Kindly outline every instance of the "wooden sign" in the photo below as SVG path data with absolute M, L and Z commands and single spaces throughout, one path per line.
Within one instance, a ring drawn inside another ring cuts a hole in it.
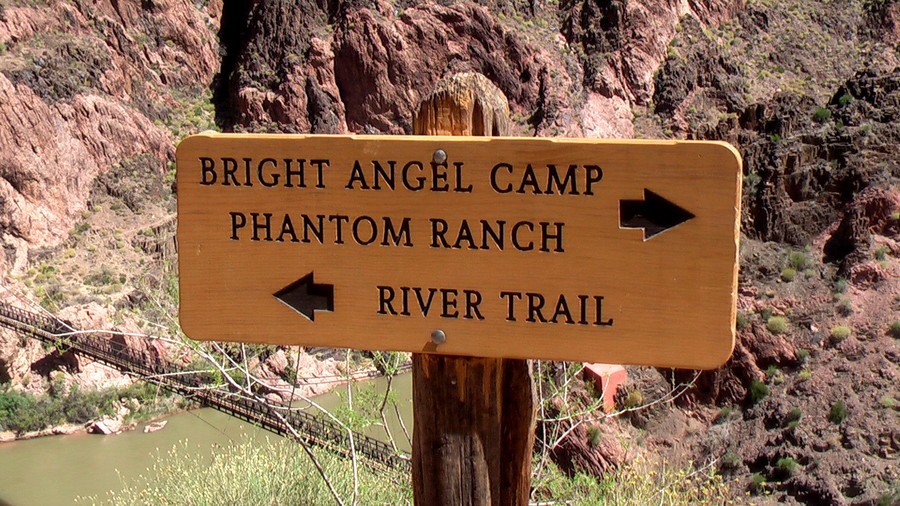
M 488 357 L 534 358 L 696 368 L 716 368 L 730 357 L 734 341 L 741 172 L 741 159 L 732 146 L 718 142 L 608 141 L 574 139 L 206 134 L 187 137 L 177 149 L 178 231 L 182 328 L 193 339 L 410 351 Z

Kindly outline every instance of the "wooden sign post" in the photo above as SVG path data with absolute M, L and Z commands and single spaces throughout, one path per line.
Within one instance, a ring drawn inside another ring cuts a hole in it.
M 734 347 L 741 173 L 740 155 L 726 143 L 689 141 L 508 138 L 507 104 L 501 93 L 483 77 L 464 73 L 444 81 L 422 104 L 414 122 L 416 136 L 337 136 L 209 133 L 187 137 L 177 148 L 180 325 L 194 339 L 414 352 L 415 492 L 419 504 L 524 504 L 528 497 L 534 406 L 527 358 L 710 369 L 725 363 Z
M 420 505 L 500 505 L 523 506 L 528 504 L 530 491 L 531 457 L 533 447 L 536 409 L 534 388 L 528 360 L 458 357 L 433 354 L 413 354 L 413 481 L 415 504 Z M 415 133 L 423 135 L 469 135 L 474 136 L 507 135 L 509 115 L 506 98 L 498 88 L 480 74 L 459 74 L 440 82 L 434 92 L 421 103 L 414 124 Z M 460 265 L 446 267 L 452 269 L 466 268 Z M 435 336 L 436 344 L 440 344 L 441 336 Z

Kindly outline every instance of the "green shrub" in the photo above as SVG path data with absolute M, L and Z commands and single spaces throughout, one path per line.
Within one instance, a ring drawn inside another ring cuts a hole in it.
M 892 409 L 897 405 L 897 400 L 893 397 L 888 395 L 884 395 L 879 400 L 879 405 L 885 408 Z
M 842 423 L 848 416 L 848 409 L 846 405 L 842 400 L 839 400 L 832 404 L 832 405 L 828 415 L 828 419 L 833 423 L 838 424 Z
M 848 93 L 843 94 L 838 100 L 839 105 L 841 106 L 845 106 L 853 102 L 853 97 Z
M 773 334 L 780 335 L 778 334 L 783 334 L 787 331 L 788 327 L 788 323 L 786 318 L 782 316 L 772 316 L 768 321 L 766 325 L 767 329 Z
M 843 278 L 840 278 L 835 281 L 834 288 L 836 293 L 843 293 L 848 289 L 849 283 L 847 279 Z
M 843 325 L 835 325 L 831 330 L 830 336 L 835 342 L 839 342 L 845 339 L 850 336 L 851 330 L 849 326 Z
M 812 373 L 810 369 L 804 368 L 798 374 L 798 380 L 802 382 L 804 381 L 808 381 L 812 377 Z
M 769 393 L 769 389 L 767 385 L 763 382 L 758 380 L 752 380 L 749 391 L 751 400 L 753 404 L 756 404 L 763 400 Z
M 32 395 L 11 390 L 4 390 L 0 392 L 0 425 L 6 430 L 11 430 L 17 432 L 23 432 L 20 425 L 22 422 L 21 417 L 23 413 L 32 411 L 35 408 L 36 400 Z
M 795 355 L 797 359 L 800 363 L 805 363 L 809 360 L 810 351 L 804 348 L 800 348 L 796 350 L 796 354 Z
M 831 117 L 831 113 L 827 108 L 819 107 L 814 111 L 813 118 L 816 122 L 821 123 L 825 123 Z
M 626 409 L 630 409 L 638 407 L 643 404 L 643 397 L 642 392 L 638 389 L 634 389 L 629 391 L 624 402 L 624 406 Z
M 91 286 L 100 287 L 110 285 L 115 283 L 117 277 L 110 267 L 104 264 L 100 268 L 100 272 L 95 272 L 90 274 L 84 278 L 84 283 Z
M 102 391 L 81 391 L 75 384 L 60 400 L 62 418 L 70 422 L 83 423 L 103 417 L 112 415 L 114 411 L 114 403 L 119 397 L 115 389 L 109 389 Z
M 790 251 L 788 255 L 787 262 L 788 266 L 798 271 L 803 271 L 812 266 L 809 259 L 805 253 L 800 251 Z
M 727 451 L 721 459 L 721 468 L 728 470 L 735 470 L 739 469 L 743 462 L 740 456 L 736 452 L 732 451 Z
M 881 261 L 885 261 L 887 257 L 887 254 L 889 250 L 886 246 L 880 246 L 874 250 L 874 255 L 876 260 Z
M 115 402 L 120 397 L 116 389 L 109 389 L 101 391 L 93 390 L 83 391 L 75 385 L 68 389 L 62 381 L 53 381 L 48 395 L 36 397 L 31 394 L 8 390 L 0 391 L 0 425 L 19 434 L 41 430 L 51 426 L 66 422 L 83 423 L 113 414 Z
M 91 229 L 91 224 L 85 221 L 84 221 L 75 225 L 72 232 L 73 235 L 78 236 L 82 235 Z
M 776 467 L 783 478 L 790 478 L 796 475 L 799 468 L 799 463 L 794 459 L 789 457 L 779 458 L 776 463 Z
M 786 282 L 790 282 L 794 280 L 798 272 L 793 268 L 787 267 L 782 270 L 780 276 L 781 280 Z
M 712 423 L 721 423 L 728 420 L 734 412 L 733 408 L 729 406 L 723 406 L 717 414 Z
M 895 490 L 891 492 L 885 493 L 880 496 L 876 502 L 876 506 L 896 506 L 900 501 L 900 485 L 895 484 L 894 486 Z
M 751 172 L 744 177 L 744 185 L 746 188 L 745 194 L 754 194 L 757 190 L 761 181 L 761 177 L 757 173 Z
M 796 423 L 799 422 L 802 417 L 802 412 L 800 408 L 795 407 L 790 410 L 785 416 L 783 422 L 785 426 L 791 426 L 791 424 L 796 427 Z
M 895 321 L 890 324 L 888 331 L 889 332 L 887 333 L 896 338 L 900 338 L 900 321 Z
M 844 296 L 839 296 L 836 307 L 838 313 L 843 316 L 849 316 L 853 314 L 854 310 L 852 301 L 848 297 Z
M 746 329 L 749 325 L 749 319 L 746 314 L 742 312 L 738 312 L 736 316 L 736 326 L 737 330 L 742 330 Z
M 781 372 L 776 365 L 772 364 L 767 368 L 766 372 L 767 380 L 775 384 L 783 384 L 784 378 Z
M 757 493 L 763 491 L 767 484 L 765 478 L 762 474 L 758 473 L 753 473 L 750 479 L 750 483 L 749 487 L 752 492 Z

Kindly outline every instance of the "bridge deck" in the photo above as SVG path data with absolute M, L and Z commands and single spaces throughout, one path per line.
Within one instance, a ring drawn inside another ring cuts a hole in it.
M 252 423 L 279 435 L 298 439 L 304 443 L 318 446 L 346 456 L 350 454 L 351 444 L 356 453 L 364 457 L 368 464 L 378 467 L 385 467 L 409 473 L 411 469 L 409 456 L 395 451 L 388 444 L 360 433 L 350 431 L 332 420 L 305 412 L 278 406 L 260 400 L 243 397 L 224 391 L 202 388 L 195 378 L 188 377 L 171 364 L 148 364 L 123 343 L 91 334 L 63 335 L 72 332 L 54 319 L 0 302 L 0 325 L 56 346 L 63 351 L 74 351 L 124 372 L 138 376 L 161 387 L 196 400 L 200 403 Z

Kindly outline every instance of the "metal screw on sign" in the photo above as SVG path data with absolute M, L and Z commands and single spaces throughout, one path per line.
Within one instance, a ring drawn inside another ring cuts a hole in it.
M 443 344 L 446 340 L 446 336 L 445 332 L 439 329 L 435 329 L 437 330 L 432 331 L 431 336 L 432 341 L 436 344 Z
M 439 164 L 443 164 L 447 159 L 447 155 L 445 151 L 441 149 L 439 149 L 434 152 L 433 159 L 434 163 Z

